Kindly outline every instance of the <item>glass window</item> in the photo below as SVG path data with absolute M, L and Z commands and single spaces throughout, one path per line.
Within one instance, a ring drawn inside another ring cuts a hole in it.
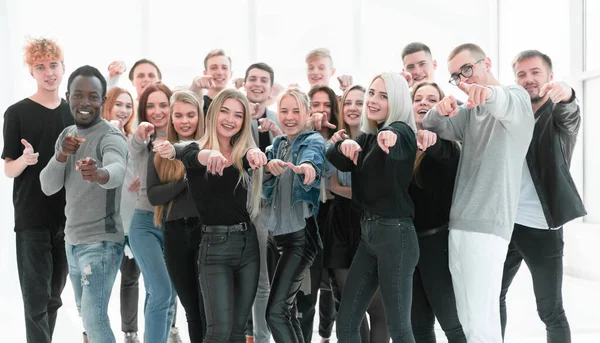
M 584 150 L 584 201 L 588 213 L 586 220 L 591 222 L 600 223 L 600 184 L 600 160 L 598 157 L 598 148 L 600 148 L 600 137 L 594 132 L 596 127 L 600 127 L 600 118 L 596 114 L 596 109 L 595 100 L 600 92 L 600 77 L 588 80 L 584 84 L 584 88 L 583 123 L 582 127 L 584 132 L 583 138 Z
M 600 21 L 597 19 L 600 18 L 600 1 L 596 0 L 586 0 L 584 13 L 585 17 L 585 70 L 588 71 L 600 68 L 600 40 L 598 36 L 600 32 Z

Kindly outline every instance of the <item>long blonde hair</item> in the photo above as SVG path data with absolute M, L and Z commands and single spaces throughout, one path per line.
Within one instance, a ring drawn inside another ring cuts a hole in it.
M 375 76 L 371 82 L 369 88 L 376 79 L 381 78 L 385 83 L 388 96 L 388 115 L 383 126 L 387 126 L 394 122 L 399 121 L 406 123 L 410 126 L 415 134 L 417 130 L 413 113 L 411 97 L 407 82 L 400 74 L 387 72 Z M 377 122 L 369 119 L 367 113 L 367 104 L 365 100 L 361 121 L 361 131 L 366 133 L 377 134 Z
M 202 110 L 201 102 L 195 94 L 189 91 L 178 91 L 173 94 L 170 99 L 170 113 L 167 125 L 167 140 L 173 144 L 179 142 L 180 138 L 174 127 L 172 119 L 174 107 L 175 103 L 187 103 L 193 105 L 197 111 L 198 115 L 198 121 L 194 135 L 194 140 L 198 140 L 203 136 L 204 130 L 204 116 Z M 154 157 L 154 164 L 161 183 L 164 184 L 181 180 L 185 173 L 185 168 L 180 160 L 170 160 L 162 158 L 157 154 Z M 164 219 L 165 207 L 168 215 L 172 209 L 173 199 L 167 204 L 163 204 L 155 206 L 154 217 L 154 222 L 156 226 L 161 226 Z
M 230 139 L 230 144 L 233 148 L 230 159 L 233 165 L 239 172 L 238 186 L 241 183 L 248 191 L 248 195 L 247 208 L 251 218 L 256 217 L 260 210 L 263 168 L 262 167 L 253 171 L 251 180 L 248 173 L 244 170 L 243 163 L 243 159 L 248 150 L 257 147 L 252 136 L 251 125 L 251 120 L 248 109 L 249 105 L 247 98 L 240 91 L 233 89 L 224 89 L 218 93 L 210 105 L 206 119 L 206 130 L 205 134 L 198 143 L 201 149 L 206 149 L 220 151 L 220 147 L 217 133 L 218 117 L 222 106 L 227 99 L 234 99 L 240 102 L 244 110 L 244 117 L 241 129 Z

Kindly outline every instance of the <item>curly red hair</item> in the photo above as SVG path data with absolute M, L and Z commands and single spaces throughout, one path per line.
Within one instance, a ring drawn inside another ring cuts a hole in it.
M 26 64 L 32 67 L 39 62 L 45 60 L 60 60 L 62 64 L 64 57 L 62 48 L 53 40 L 44 38 L 29 38 L 26 46 L 24 47 L 25 55 L 24 59 Z

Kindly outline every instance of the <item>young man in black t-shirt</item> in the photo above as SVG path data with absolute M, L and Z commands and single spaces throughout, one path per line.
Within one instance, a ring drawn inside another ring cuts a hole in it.
M 5 161 L 5 175 L 14 179 L 13 196 L 17 260 L 18 271 L 24 306 L 27 339 L 29 343 L 40 343 L 51 342 L 58 310 L 62 304 L 61 294 L 66 282 L 68 267 L 66 259 L 64 238 L 65 212 L 65 196 L 64 189 L 52 196 L 46 196 L 41 189 L 39 177 L 40 172 L 54 155 L 54 143 L 65 127 L 73 124 L 73 120 L 66 102 L 58 96 L 58 90 L 65 71 L 62 49 L 53 41 L 44 38 L 31 40 L 25 48 L 25 61 L 29 67 L 30 73 L 37 83 L 37 92 L 30 97 L 15 103 L 6 110 L 4 117 L 4 145 L 2 157 Z

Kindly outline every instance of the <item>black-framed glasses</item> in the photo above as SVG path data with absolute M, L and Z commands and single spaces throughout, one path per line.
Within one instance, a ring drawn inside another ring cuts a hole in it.
M 461 76 L 468 78 L 472 76 L 473 74 L 473 67 L 477 64 L 483 61 L 486 58 L 482 58 L 474 63 L 466 65 L 461 68 L 459 73 L 452 74 L 450 79 L 448 82 L 453 85 L 457 86 L 460 84 L 461 80 Z

